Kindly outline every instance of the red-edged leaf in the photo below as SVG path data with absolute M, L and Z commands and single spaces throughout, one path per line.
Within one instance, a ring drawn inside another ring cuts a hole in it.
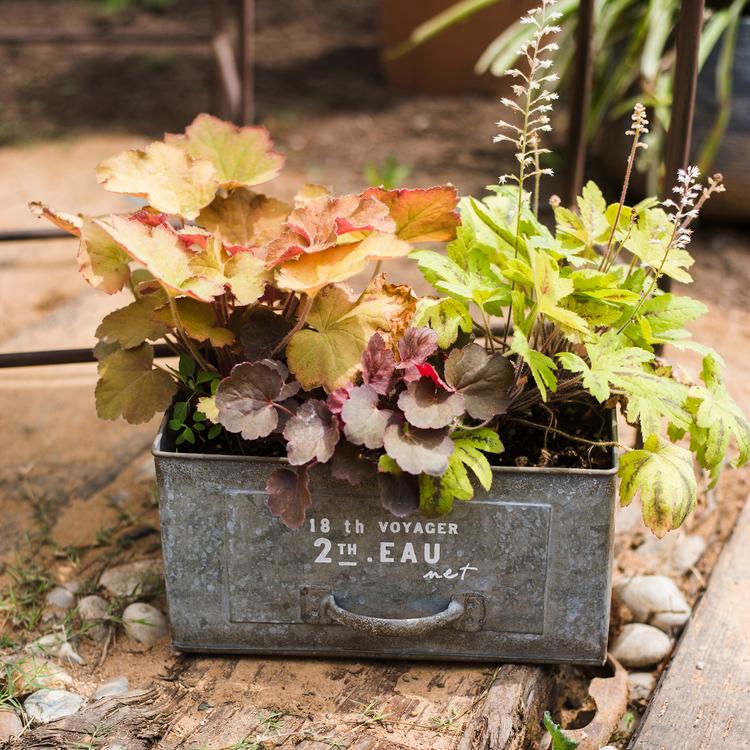
M 389 216 L 387 207 L 374 198 L 355 195 L 348 195 L 339 197 L 322 196 L 311 200 L 293 210 L 287 219 L 287 230 L 269 246 L 267 260 L 269 267 L 274 267 L 298 255 L 321 252 L 335 246 L 340 235 L 356 232 L 377 231 L 392 234 L 395 226 Z
M 370 339 L 362 357 L 363 381 L 381 395 L 385 395 L 389 392 L 395 368 L 395 359 L 393 353 L 379 333 L 375 333 Z
M 268 494 L 268 505 L 273 515 L 277 516 L 284 525 L 291 529 L 299 529 L 304 522 L 306 511 L 311 506 L 311 495 L 309 487 L 309 474 L 306 467 L 299 467 L 295 470 L 289 469 L 277 469 L 269 475 L 266 487 Z
M 316 399 L 310 399 L 301 405 L 294 416 L 288 420 L 283 432 L 284 437 L 287 441 L 287 456 L 291 465 L 304 465 L 314 459 L 321 463 L 327 462 L 332 456 L 339 439 L 339 430 L 336 418 L 329 410 L 324 402 Z
M 350 387 L 344 387 L 340 388 L 337 388 L 328 395 L 326 403 L 330 411 L 335 414 L 340 414 L 346 401 L 349 397 Z
M 452 185 L 434 187 L 427 189 L 404 189 L 387 191 L 380 188 L 370 188 L 363 194 L 375 197 L 387 206 L 396 225 L 396 233 L 399 238 L 411 242 L 436 242 L 449 241 L 455 238 L 455 231 L 460 221 L 456 208 L 458 198 L 456 190 Z
M 398 341 L 400 360 L 398 367 L 404 371 L 403 378 L 408 381 L 417 380 L 422 375 L 417 366 L 423 364 L 427 358 L 437 350 L 437 335 L 432 329 L 424 327 L 422 328 L 407 328 L 402 339 Z

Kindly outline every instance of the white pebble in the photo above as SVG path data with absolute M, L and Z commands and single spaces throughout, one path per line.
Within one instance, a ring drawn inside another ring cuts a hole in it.
M 661 539 L 650 537 L 636 549 L 635 553 L 647 567 L 650 572 L 676 576 L 681 576 L 688 572 L 699 560 L 705 551 L 707 542 L 699 535 L 686 535 L 681 532 L 674 532 Z
M 127 676 L 121 675 L 112 678 L 102 683 L 92 696 L 94 700 L 97 700 L 106 697 L 123 695 L 127 693 L 129 689 L 129 682 Z
M 128 606 L 123 613 L 123 623 L 126 634 L 134 640 L 149 646 L 153 645 L 167 633 L 167 621 L 163 614 L 153 606 L 142 602 L 137 602 Z
M 691 612 L 690 607 L 682 594 L 673 581 L 665 576 L 636 576 L 628 578 L 621 578 L 614 583 L 614 588 L 620 600 L 627 606 L 636 622 L 651 624 L 668 633 L 680 628 L 687 622 Z
M 628 687 L 629 699 L 631 702 L 644 701 L 648 700 L 656 685 L 656 678 L 655 674 L 648 672 L 632 672 L 628 674 Z
M 113 596 L 124 597 L 135 596 L 143 593 L 163 577 L 163 564 L 161 560 L 142 560 L 111 568 L 105 571 L 100 578 L 99 584 L 109 591 Z
M 62 586 L 56 586 L 47 592 L 46 599 L 48 605 L 67 611 L 75 605 L 75 595 L 69 590 Z
M 672 639 L 659 629 L 649 625 L 638 623 L 631 623 L 623 627 L 622 631 L 610 648 L 612 655 L 627 669 L 650 666 L 656 664 L 669 654 L 672 647 Z
M 84 703 L 84 698 L 78 694 L 61 690 L 42 689 L 31 694 L 25 701 L 23 705 L 26 712 L 31 719 L 39 723 L 48 723 L 76 713 Z
M 90 595 L 80 599 L 78 603 L 78 612 L 85 626 L 85 635 L 87 635 L 96 641 L 101 642 L 105 640 L 108 627 L 107 623 L 109 616 L 107 601 L 100 596 Z

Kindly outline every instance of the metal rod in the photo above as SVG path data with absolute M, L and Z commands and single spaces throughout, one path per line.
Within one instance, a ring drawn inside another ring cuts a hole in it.
M 8 242 L 59 239 L 60 238 L 71 238 L 70 233 L 54 228 L 49 229 L 11 230 L 6 230 L 0 231 L 0 242 Z
M 704 11 L 704 0 L 682 0 L 676 36 L 676 56 L 674 74 L 672 111 L 665 149 L 665 163 L 664 192 L 670 191 L 679 169 L 684 169 L 688 164 L 692 134 L 698 71 L 699 50 Z M 664 275 L 660 280 L 660 288 L 668 290 L 670 286 L 670 278 Z
M 242 0 L 240 12 L 240 59 L 239 72 L 241 80 L 241 96 L 240 125 L 252 124 L 255 116 L 254 107 L 254 51 L 255 0 Z
M 0 31 L 0 44 L 6 45 L 23 44 L 49 44 L 53 45 L 84 44 L 159 45 L 177 46 L 203 44 L 210 41 L 210 36 L 202 32 L 161 33 L 119 31 L 115 32 L 92 30 L 60 31 L 39 29 L 17 29 Z
M 581 189 L 584 177 L 587 145 L 589 114 L 593 77 L 593 63 L 592 44 L 594 21 L 594 10 L 595 0 L 580 0 L 576 32 L 576 47 L 574 79 L 571 95 L 568 137 L 568 160 L 569 168 L 566 203 L 572 206 Z
M 92 348 L 79 348 L 77 349 L 69 349 L 42 351 L 0 353 L 0 369 L 5 368 L 40 366 L 66 364 L 96 362 Z M 175 355 L 172 349 L 165 344 L 154 344 L 154 356 L 157 358 L 174 357 Z

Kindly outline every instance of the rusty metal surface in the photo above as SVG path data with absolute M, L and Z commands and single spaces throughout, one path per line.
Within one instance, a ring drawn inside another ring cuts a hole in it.
M 495 468 L 492 488 L 440 519 L 397 519 L 381 509 L 372 487 L 353 487 L 331 478 L 323 466 L 312 472 L 313 503 L 304 526 L 295 532 L 286 528 L 266 509 L 266 477 L 282 460 L 232 456 L 178 454 L 161 449 L 161 432 L 154 445 L 170 616 L 175 647 L 181 650 L 403 658 L 602 663 L 605 657 L 609 612 L 616 469 L 592 470 Z M 423 621 L 405 635 L 377 635 L 400 630 L 382 622 L 401 619 Z M 381 624 L 364 630 L 352 626 L 376 620 Z

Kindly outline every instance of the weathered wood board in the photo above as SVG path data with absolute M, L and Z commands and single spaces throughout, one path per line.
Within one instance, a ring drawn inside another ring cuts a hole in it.
M 750 747 L 750 573 L 750 500 L 745 505 L 733 534 L 723 550 L 711 576 L 707 592 L 696 608 L 672 660 L 657 689 L 636 735 L 630 745 L 630 750 L 674 750 L 679 747 L 694 750 L 737 750 Z

